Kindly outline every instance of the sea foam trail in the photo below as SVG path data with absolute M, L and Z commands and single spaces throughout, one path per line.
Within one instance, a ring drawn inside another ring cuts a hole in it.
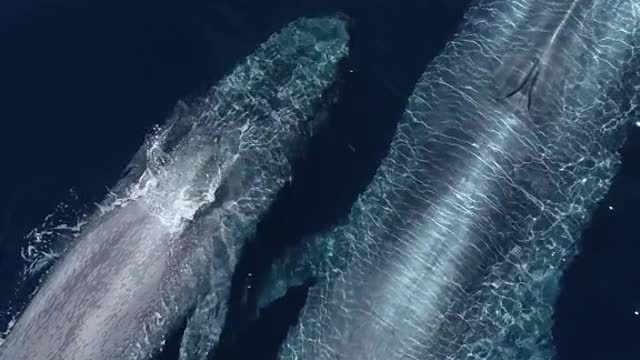
M 231 275 L 242 245 L 255 230 L 256 223 L 290 175 L 292 160 L 299 155 L 321 118 L 312 116 L 325 92 L 337 75 L 338 62 L 346 55 L 348 38 L 344 21 L 335 17 L 296 20 L 266 41 L 228 76 L 201 98 L 187 105 L 181 104 L 165 126 L 158 128 L 135 157 L 127 172 L 97 213 L 91 216 L 70 250 L 56 263 L 40 289 L 20 317 L 0 349 L 0 360 L 145 359 L 163 346 L 166 332 L 192 311 L 181 352 L 181 358 L 203 358 L 215 342 L 224 316 Z
M 551 340 L 552 308 L 562 271 L 577 251 L 576 242 L 597 202 L 602 199 L 619 165 L 618 151 L 624 140 L 625 124 L 637 115 L 640 2 L 625 0 L 576 0 L 572 1 L 480 0 L 470 7 L 460 33 L 426 69 L 409 100 L 387 156 L 367 190 L 357 199 L 346 223 L 293 249 L 274 266 L 262 304 L 282 294 L 285 288 L 309 275 L 317 276 L 299 320 L 280 350 L 280 359 L 316 360 L 469 359 L 550 359 L 554 353 Z

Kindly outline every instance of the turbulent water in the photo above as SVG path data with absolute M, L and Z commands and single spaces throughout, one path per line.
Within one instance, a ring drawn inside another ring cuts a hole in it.
M 281 295 L 285 288 L 310 276 L 317 277 L 297 325 L 291 330 L 280 352 L 280 359 L 368 359 L 550 359 L 554 352 L 551 342 L 552 310 L 562 270 L 577 251 L 576 242 L 598 200 L 602 199 L 618 167 L 618 150 L 623 142 L 626 122 L 637 116 L 638 64 L 640 6 L 637 1 L 621 0 L 528 1 L 480 0 L 469 8 L 462 30 L 427 68 L 415 88 L 385 160 L 367 190 L 356 201 L 346 223 L 289 251 L 274 267 L 261 303 Z
M 182 359 L 203 359 L 216 341 L 224 316 L 231 275 L 243 244 L 255 230 L 256 223 L 290 175 L 291 162 L 302 151 L 314 128 L 322 122 L 322 116 L 313 113 L 320 109 L 325 92 L 337 76 L 338 63 L 346 55 L 348 37 L 343 19 L 327 17 L 297 20 L 271 37 L 230 74 L 201 98 L 178 106 L 166 125 L 156 129 L 133 160 L 122 180 L 115 186 L 111 195 L 87 221 L 70 250 L 56 264 L 0 348 L 0 358 L 9 360 L 142 359 L 161 349 L 167 331 L 191 313 L 180 353 Z

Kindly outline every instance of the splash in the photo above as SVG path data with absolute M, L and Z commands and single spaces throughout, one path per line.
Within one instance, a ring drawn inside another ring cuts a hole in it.
M 304 150 L 312 132 L 322 121 L 313 114 L 323 102 L 322 96 L 338 75 L 338 63 L 346 56 L 348 38 L 345 21 L 336 18 L 299 19 L 272 36 L 231 73 L 202 97 L 189 103 L 180 103 L 165 125 L 154 129 L 123 174 L 122 178 L 83 226 L 73 245 L 57 262 L 32 300 L 17 321 L 0 349 L 0 359 L 22 360 L 53 359 L 146 359 L 164 346 L 166 333 L 195 309 L 188 322 L 181 350 L 182 359 L 202 359 L 215 344 L 225 314 L 231 274 L 245 241 L 251 237 L 260 218 L 290 176 L 291 164 Z

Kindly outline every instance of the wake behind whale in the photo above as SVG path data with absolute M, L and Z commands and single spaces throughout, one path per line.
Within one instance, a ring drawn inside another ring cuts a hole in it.
M 479 0 L 468 10 L 462 30 L 424 72 L 413 93 L 390 148 L 372 183 L 354 205 L 346 223 L 289 251 L 274 267 L 261 301 L 265 303 L 282 294 L 285 288 L 310 276 L 316 277 L 300 319 L 281 348 L 280 359 L 314 360 L 319 359 L 551 359 L 553 352 L 551 342 L 552 308 L 562 270 L 576 252 L 576 240 L 597 202 L 602 199 L 618 167 L 618 150 L 624 139 L 624 126 L 630 117 L 637 115 L 639 10 L 633 1 L 529 1 Z
M 180 105 L 166 125 L 157 129 L 134 158 L 124 178 L 114 187 L 112 195 L 90 219 L 68 252 L 54 267 L 0 348 L 0 360 L 145 359 L 162 347 L 166 331 L 192 311 L 181 349 L 181 358 L 203 358 L 214 344 L 223 321 L 231 274 L 243 244 L 255 229 L 256 223 L 290 175 L 291 162 L 302 150 L 311 133 L 322 119 L 311 116 L 320 98 L 336 77 L 338 63 L 346 54 L 348 37 L 343 19 L 328 17 L 295 21 L 270 38 L 205 96 L 188 105 Z

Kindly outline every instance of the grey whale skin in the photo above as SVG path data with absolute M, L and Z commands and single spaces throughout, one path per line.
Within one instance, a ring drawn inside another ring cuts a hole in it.
M 629 119 L 638 115 L 638 26 L 640 18 L 640 2 L 625 0 L 534 1 L 530 0 L 480 0 L 470 5 L 459 33 L 431 63 L 418 81 L 385 159 L 367 190 L 357 199 L 346 221 L 330 230 L 309 238 L 274 264 L 260 299 L 261 307 L 310 275 L 316 278 L 296 326 L 290 330 L 278 357 L 283 360 L 370 360 L 551 359 L 554 353 L 551 340 L 552 310 L 562 270 L 577 251 L 576 241 L 598 201 L 604 196 L 618 166 L 618 155 Z
M 290 175 L 290 162 L 298 155 L 321 118 L 311 116 L 320 98 L 337 75 L 338 62 L 346 55 L 348 37 L 344 21 L 335 17 L 296 20 L 271 37 L 230 74 L 204 96 L 188 105 L 179 106 L 166 125 L 157 129 L 134 158 L 128 172 L 113 190 L 113 195 L 91 219 L 68 253 L 57 263 L 19 319 L 0 349 L 0 360 L 57 360 L 144 359 L 163 346 L 166 331 L 193 310 L 181 347 L 181 359 L 202 359 L 216 340 L 224 315 L 231 274 L 243 243 L 255 230 L 256 223 Z

